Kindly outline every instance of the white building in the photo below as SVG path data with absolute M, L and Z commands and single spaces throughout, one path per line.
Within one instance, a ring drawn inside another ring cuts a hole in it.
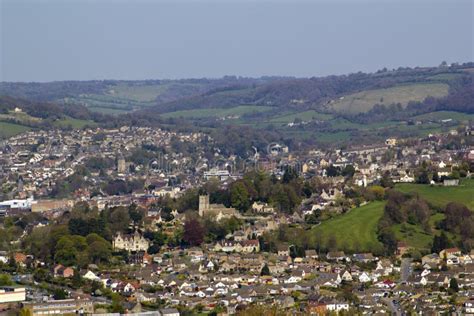
M 21 287 L 4 287 L 0 288 L 0 304 L 4 303 L 21 302 L 25 301 L 26 299 L 26 292 L 25 288 Z

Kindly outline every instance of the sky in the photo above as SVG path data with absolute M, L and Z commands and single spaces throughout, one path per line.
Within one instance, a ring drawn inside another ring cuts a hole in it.
M 40 81 L 122 79 L 135 80 L 142 79 L 213 78 L 229 75 L 256 77 L 270 75 L 306 77 L 357 72 L 372 72 L 385 67 L 390 69 L 402 66 L 437 66 L 444 60 L 449 63 L 473 61 L 474 41 L 473 31 L 474 9 L 473 0 L 363 0 L 329 0 L 319 1 L 287 0 L 201 0 L 128 0 L 0 0 L 1 37 L 0 52 L 0 81 Z

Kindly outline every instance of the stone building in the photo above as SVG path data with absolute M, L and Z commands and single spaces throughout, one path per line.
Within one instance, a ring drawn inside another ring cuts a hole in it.
M 218 221 L 225 218 L 240 217 L 238 211 L 233 208 L 228 208 L 221 204 L 209 204 L 209 195 L 199 195 L 199 216 L 203 217 L 204 216 L 211 216 Z
M 137 231 L 133 234 L 123 235 L 119 232 L 113 241 L 113 248 L 117 250 L 138 251 L 147 251 L 150 245 L 148 241 Z

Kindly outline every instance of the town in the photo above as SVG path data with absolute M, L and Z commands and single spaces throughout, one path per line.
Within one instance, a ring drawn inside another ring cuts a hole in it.
M 106 313 L 148 315 L 181 315 L 196 314 L 229 315 L 243 313 L 269 314 L 286 311 L 299 314 L 372 314 L 451 313 L 474 314 L 474 219 L 471 213 L 474 208 L 474 146 L 470 125 L 418 138 L 390 138 L 379 144 L 293 151 L 286 144 L 270 143 L 264 148 L 248 148 L 248 157 L 227 154 L 208 134 L 195 132 L 173 132 L 158 128 L 125 126 L 114 129 L 92 128 L 65 130 L 33 130 L 14 136 L 0 143 L 0 308 L 13 314 L 30 315 L 69 314 L 97 315 Z

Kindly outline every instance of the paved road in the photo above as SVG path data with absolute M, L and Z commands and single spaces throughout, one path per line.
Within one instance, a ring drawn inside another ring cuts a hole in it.
M 383 300 L 387 306 L 390 310 L 391 311 L 391 315 L 402 316 L 402 312 L 399 305 L 398 305 L 393 302 L 393 298 L 389 298 L 383 298 Z
M 402 259 L 400 275 L 401 277 L 401 282 L 406 282 L 410 275 L 413 273 L 413 269 L 411 263 L 411 258 L 404 258 Z

